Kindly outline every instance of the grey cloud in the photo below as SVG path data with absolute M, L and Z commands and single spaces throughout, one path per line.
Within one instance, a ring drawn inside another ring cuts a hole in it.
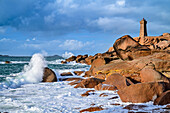
M 126 31 L 134 30 L 135 33 L 139 30 L 134 28 L 137 27 L 138 22 L 144 17 L 151 22 L 154 21 L 161 25 L 169 25 L 170 21 L 169 16 L 170 16 L 168 4 L 170 3 L 168 0 L 161 1 L 157 0 L 153 1 L 149 0 L 140 1 L 134 0 L 117 0 L 113 1 L 107 0 L 99 0 L 97 1 L 91 0 L 46 0 L 42 1 L 38 0 L 30 0 L 26 1 L 20 0 L 0 0 L 0 26 L 12 26 L 18 30 L 30 32 L 41 32 L 45 34 L 50 34 L 61 35 L 77 31 L 84 30 L 92 32 L 103 32 L 114 33 L 112 32 L 119 33 Z

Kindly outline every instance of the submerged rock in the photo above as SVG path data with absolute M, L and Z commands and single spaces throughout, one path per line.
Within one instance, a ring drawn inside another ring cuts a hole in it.
M 61 61 L 61 64 L 67 64 L 67 62 L 65 61 Z
M 53 71 L 47 67 L 45 68 L 44 69 L 44 73 L 42 82 L 57 82 L 57 78 L 55 73 L 53 72 L 55 71 Z
M 74 71 L 74 75 L 75 74 L 79 76 L 83 73 L 85 72 L 83 71 Z
M 64 72 L 59 75 L 63 76 L 72 76 L 74 75 L 70 72 Z
M 80 95 L 84 97 L 85 96 L 94 95 L 95 93 L 94 94 L 95 90 L 89 90 L 84 93 Z
M 139 105 L 131 104 L 126 106 L 122 109 L 135 110 L 142 109 L 149 106 L 144 105 Z
M 84 79 L 80 78 L 69 78 L 65 81 L 72 81 L 74 82 L 70 82 L 69 85 L 75 85 L 79 83 Z
M 10 61 L 5 61 L 5 64 L 10 64 L 12 62 Z
M 86 109 L 80 110 L 80 113 L 85 112 L 91 112 L 105 110 L 100 106 L 98 107 L 91 107 Z

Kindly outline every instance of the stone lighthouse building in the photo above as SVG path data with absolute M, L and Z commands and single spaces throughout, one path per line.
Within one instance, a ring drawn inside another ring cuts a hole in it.
M 147 26 L 146 28 L 147 21 L 143 18 L 140 22 L 140 32 L 139 36 L 141 39 L 141 44 L 143 45 L 145 42 L 145 38 L 147 35 Z
M 143 18 L 140 22 L 140 32 L 139 37 L 133 37 L 133 39 L 140 43 L 142 45 L 144 45 L 151 49 L 155 49 L 158 45 L 161 45 L 162 47 L 159 47 L 161 48 L 163 47 L 163 44 L 164 42 L 164 45 L 168 45 L 169 46 L 168 44 L 170 44 L 170 33 L 163 33 L 163 35 L 157 36 L 146 36 L 148 35 L 147 32 L 147 28 L 146 24 L 147 26 L 147 21 Z

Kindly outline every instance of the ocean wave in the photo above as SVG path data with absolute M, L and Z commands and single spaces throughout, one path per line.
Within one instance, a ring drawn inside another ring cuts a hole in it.
M 46 61 L 47 64 L 61 64 L 61 61 L 63 61 L 63 59 L 56 59 L 58 60 L 50 61 Z
M 5 81 L 1 83 L 0 84 L 1 89 L 6 88 L 15 88 L 19 87 L 24 84 L 31 83 L 37 83 L 41 81 L 42 81 L 43 75 L 43 69 L 47 66 L 46 63 L 45 59 L 44 58 L 41 54 L 34 54 L 31 59 L 29 63 L 29 64 L 24 66 L 24 70 L 20 73 L 14 75 L 17 77 L 6 77 L 6 81 Z
M 0 87 L 1 89 L 12 88 L 17 88 L 24 84 L 37 83 L 41 82 L 43 77 L 43 71 L 46 66 L 47 68 L 47 65 L 52 64 L 51 66 L 55 65 L 61 67 L 63 66 L 63 69 L 59 68 L 59 69 L 52 68 L 56 75 L 59 81 L 60 80 L 66 77 L 60 76 L 61 73 L 66 72 L 71 72 L 73 76 L 71 77 L 77 77 L 74 73 L 74 71 L 87 71 L 90 67 L 85 64 L 76 63 L 75 61 L 71 62 L 67 64 L 61 64 L 61 61 L 64 59 L 60 59 L 52 61 L 46 61 L 44 57 L 40 54 L 34 54 L 31 59 L 29 63 L 25 65 L 23 71 L 19 73 L 11 74 L 7 76 L 5 81 L 0 83 Z M 24 63 L 21 61 L 14 61 L 16 62 L 11 62 L 14 63 Z M 67 69 L 64 68 L 68 67 L 67 68 Z M 67 78 L 69 78 L 68 75 Z M 81 77 L 80 75 L 79 77 Z M 82 75 L 83 77 L 83 74 Z

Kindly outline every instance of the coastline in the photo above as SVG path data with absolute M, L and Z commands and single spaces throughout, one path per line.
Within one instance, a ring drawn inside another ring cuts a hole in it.
M 95 90 L 85 92 L 85 93 L 81 95 L 86 97 L 92 94 L 92 95 L 97 91 L 103 91 L 108 90 L 113 91 L 117 91 L 118 94 L 122 102 L 128 102 L 132 103 L 128 105 L 122 109 L 129 109 L 129 112 L 135 110 L 139 111 L 143 109 L 148 106 L 138 106 L 137 102 L 138 103 L 144 103 L 151 102 L 155 105 L 166 105 L 165 109 L 169 109 L 170 99 L 170 57 L 170 46 L 165 44 L 170 42 L 170 34 L 165 33 L 161 36 L 151 37 L 145 37 L 147 41 L 143 45 L 140 38 L 141 37 L 135 38 L 137 37 L 133 38 L 128 35 L 126 35 L 116 40 L 112 47 L 108 51 L 104 53 L 98 53 L 93 56 L 83 55 L 73 56 L 60 63 L 66 64 L 64 63 L 75 61 L 75 62 L 84 64 L 91 65 L 90 71 L 86 71 L 83 77 L 86 77 L 80 80 L 72 79 L 70 85 L 75 85 L 74 88 L 94 88 Z M 105 109 L 100 106 L 92 107 L 79 111 L 82 112 L 86 111 L 90 112 L 95 111 L 101 111 Z M 152 109 L 153 112 L 156 109 Z

